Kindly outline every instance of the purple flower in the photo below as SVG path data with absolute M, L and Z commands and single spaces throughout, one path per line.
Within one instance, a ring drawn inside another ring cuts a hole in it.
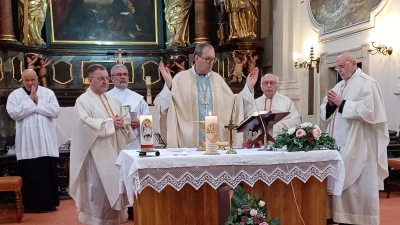
M 253 209 L 251 210 L 250 211 L 250 215 L 253 217 L 257 215 L 257 210 Z

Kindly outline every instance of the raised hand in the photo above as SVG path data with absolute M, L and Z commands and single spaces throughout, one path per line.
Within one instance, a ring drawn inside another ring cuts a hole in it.
M 259 68 L 257 67 L 255 67 L 252 72 L 248 75 L 247 80 L 247 84 L 251 90 L 252 89 L 253 89 L 258 79 L 259 73 Z
M 159 64 L 159 70 L 161 73 L 165 81 L 165 83 L 169 89 L 171 89 L 172 83 L 172 77 L 170 72 L 165 67 L 162 61 Z

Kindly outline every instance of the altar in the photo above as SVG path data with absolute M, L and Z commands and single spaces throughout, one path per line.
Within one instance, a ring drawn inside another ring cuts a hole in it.
M 126 190 L 130 203 L 134 203 L 135 225 L 180 224 L 221 224 L 218 217 L 224 213 L 219 212 L 219 188 L 223 186 L 234 188 L 238 185 L 243 186 L 248 193 L 254 192 L 266 202 L 268 211 L 268 218 L 280 217 L 281 224 L 298 225 L 303 224 L 300 218 L 299 211 L 306 225 L 320 225 L 326 223 L 326 207 L 328 194 L 341 195 L 345 174 L 343 161 L 338 151 L 328 150 L 301 152 L 266 151 L 236 149 L 238 154 L 228 156 L 225 151 L 219 151 L 220 155 L 207 155 L 194 149 L 186 149 L 186 155 L 182 153 L 182 149 L 163 149 L 159 157 L 138 158 L 138 151 L 128 150 L 123 150 L 118 157 L 116 164 L 120 169 L 121 182 L 120 190 Z M 220 218 L 223 222 L 228 218 Z M 292 197 L 294 191 L 296 198 Z

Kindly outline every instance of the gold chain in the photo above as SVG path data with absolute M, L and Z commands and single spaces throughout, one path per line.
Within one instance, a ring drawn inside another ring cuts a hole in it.
M 101 99 L 101 95 L 99 95 L 99 99 L 100 98 L 104 108 L 105 108 L 107 113 L 110 118 L 114 117 L 114 114 L 109 104 L 107 97 L 104 95 L 105 98 L 107 102 L 109 108 L 111 112 L 111 115 L 108 109 L 104 103 L 102 97 Z
M 337 107 L 334 113 L 333 112 L 332 122 L 331 120 L 330 136 L 333 137 L 334 127 L 335 118 L 340 106 L 340 105 L 338 106 Z M 341 88 L 340 95 L 340 97 L 342 97 L 344 89 L 346 88 L 348 81 L 349 80 L 346 80 L 344 86 L 343 84 L 343 88 Z M 329 104 L 328 102 L 327 104 Z

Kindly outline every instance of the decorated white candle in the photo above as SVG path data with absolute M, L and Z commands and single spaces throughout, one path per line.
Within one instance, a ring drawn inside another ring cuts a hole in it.
M 205 126 L 206 146 L 206 153 L 204 154 L 218 154 L 218 121 L 217 116 L 211 116 L 211 111 L 209 114 L 210 116 L 206 116 L 205 119 Z
M 153 150 L 153 140 L 152 121 L 152 115 L 140 115 L 140 136 L 141 150 L 144 151 L 149 151 Z

